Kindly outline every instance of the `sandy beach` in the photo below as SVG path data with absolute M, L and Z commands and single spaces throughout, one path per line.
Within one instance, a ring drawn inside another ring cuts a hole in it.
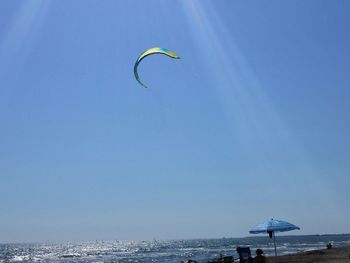
M 311 251 L 300 253 L 288 255 L 273 257 L 269 257 L 267 262 L 272 263 L 311 263 L 315 262 L 340 263 L 350 263 L 350 246 L 346 246 L 348 247 L 343 247 L 328 249 Z

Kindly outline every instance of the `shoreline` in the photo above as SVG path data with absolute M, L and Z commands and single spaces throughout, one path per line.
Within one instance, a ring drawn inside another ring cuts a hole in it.
M 350 263 L 350 246 L 346 246 L 342 247 L 336 247 L 329 249 L 314 250 L 303 252 L 292 254 L 277 256 L 276 257 L 272 256 L 266 257 L 268 263 L 312 263 L 316 262 L 335 263 Z

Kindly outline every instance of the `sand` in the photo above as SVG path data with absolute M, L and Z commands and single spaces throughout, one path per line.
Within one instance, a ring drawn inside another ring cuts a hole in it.
M 317 262 L 332 263 L 350 263 L 350 246 L 348 247 L 343 247 L 311 251 L 288 255 L 273 257 L 268 257 L 267 260 L 268 263 L 312 263 Z

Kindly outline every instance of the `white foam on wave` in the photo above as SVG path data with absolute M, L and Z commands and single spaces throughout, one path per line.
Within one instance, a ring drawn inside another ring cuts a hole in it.
M 30 256 L 28 255 L 23 256 L 15 255 L 8 261 L 13 262 L 20 262 L 26 260 L 30 260 Z

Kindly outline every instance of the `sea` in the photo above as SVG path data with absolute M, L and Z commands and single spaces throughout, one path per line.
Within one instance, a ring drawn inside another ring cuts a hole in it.
M 0 244 L 0 263 L 11 262 L 45 262 L 64 263 L 68 262 L 85 263 L 115 263 L 152 263 L 156 262 L 169 263 L 178 263 L 182 260 L 186 262 L 190 259 L 195 260 L 200 263 L 205 263 L 215 258 L 222 256 L 232 256 L 237 259 L 236 247 L 241 246 L 250 246 L 253 255 L 256 248 L 261 248 L 267 256 L 274 254 L 274 247 L 273 240 L 265 236 L 251 236 L 253 237 L 235 238 L 201 239 L 183 240 L 167 240 L 133 241 L 114 240 L 108 241 L 72 242 L 60 243 L 22 243 Z M 280 255 L 320 249 L 324 249 L 330 241 L 334 247 L 350 246 L 350 234 L 344 234 L 340 235 L 315 235 L 293 236 L 276 236 L 277 253 Z

